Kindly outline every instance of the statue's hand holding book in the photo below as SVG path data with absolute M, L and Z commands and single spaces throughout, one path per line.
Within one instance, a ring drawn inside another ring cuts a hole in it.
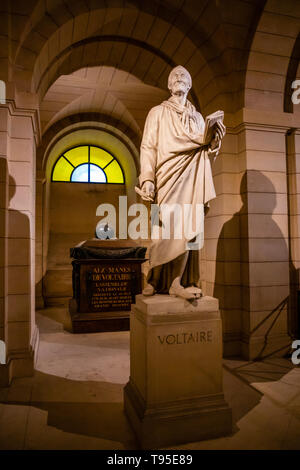
M 226 128 L 223 123 L 224 117 L 224 112 L 219 110 L 209 115 L 205 118 L 205 125 L 203 139 L 203 145 L 209 145 L 213 142 L 218 145 L 219 143 L 225 135 Z

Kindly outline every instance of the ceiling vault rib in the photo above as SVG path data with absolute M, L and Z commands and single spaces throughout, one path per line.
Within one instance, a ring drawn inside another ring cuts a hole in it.
M 148 51 L 162 59 L 165 62 L 172 68 L 180 64 L 178 64 L 172 59 L 163 52 L 144 42 L 137 39 L 114 35 L 108 35 L 104 36 L 95 36 L 90 38 L 86 38 L 71 45 L 64 50 L 55 57 L 50 63 L 44 71 L 40 78 L 39 82 L 37 86 L 38 91 L 44 78 L 47 74 L 54 63 L 69 52 L 78 48 L 79 47 L 96 42 L 100 43 L 103 42 L 119 42 L 128 43 L 135 46 Z M 190 92 L 196 107 L 200 108 L 199 102 L 196 94 L 192 90 Z

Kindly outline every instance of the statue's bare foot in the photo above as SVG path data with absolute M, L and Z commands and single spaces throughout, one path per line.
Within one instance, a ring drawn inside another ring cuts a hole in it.
M 147 284 L 145 288 L 143 289 L 142 294 L 146 296 L 151 296 L 155 294 L 155 290 L 153 286 L 151 284 Z
M 202 290 L 200 288 L 193 286 L 191 286 L 186 288 L 186 291 L 190 292 L 194 294 L 196 298 L 200 298 L 203 294 L 202 295 Z
M 188 289 L 183 287 L 184 286 L 171 286 L 169 290 L 169 295 L 173 297 L 181 297 L 181 298 L 189 300 L 194 299 L 196 298 L 196 294 L 188 291 Z

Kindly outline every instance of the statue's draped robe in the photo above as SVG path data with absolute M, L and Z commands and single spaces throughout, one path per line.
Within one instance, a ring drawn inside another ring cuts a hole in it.
M 190 204 L 192 209 L 190 214 L 195 224 L 196 210 L 200 220 L 199 231 L 203 239 L 204 213 L 203 205 L 216 196 L 212 177 L 210 158 L 216 154 L 218 149 L 211 151 L 207 146 L 203 146 L 204 120 L 188 100 L 185 106 L 178 105 L 172 98 L 151 109 L 146 120 L 141 147 L 141 173 L 139 178 L 140 188 L 146 180 L 154 182 L 156 193 L 156 203 L 161 207 L 165 204 L 172 205 L 177 203 L 181 206 L 183 215 L 184 204 Z M 171 223 L 171 239 L 164 239 L 152 240 L 149 255 L 150 268 L 147 279 L 148 283 L 152 284 L 158 293 L 167 293 L 173 279 L 176 269 L 176 265 L 173 261 L 187 251 L 187 243 L 191 240 L 185 237 L 184 229 L 180 239 L 174 238 L 174 228 Z M 198 250 L 189 250 L 189 255 L 182 281 L 183 286 L 197 285 L 199 278 Z M 175 209 L 170 211 L 176 219 Z

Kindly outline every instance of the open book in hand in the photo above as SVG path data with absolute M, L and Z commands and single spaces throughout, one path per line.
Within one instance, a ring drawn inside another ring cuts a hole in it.
M 215 126 L 218 121 L 223 122 L 224 116 L 224 112 L 220 110 L 217 111 L 209 115 L 205 118 L 205 126 L 203 140 L 203 145 L 209 145 L 214 136 L 215 130 Z

